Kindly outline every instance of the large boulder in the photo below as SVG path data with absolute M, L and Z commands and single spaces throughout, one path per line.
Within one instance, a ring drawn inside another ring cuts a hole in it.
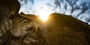
M 5 43 L 8 39 L 8 34 L 9 36 L 8 32 L 12 27 L 12 20 L 10 19 L 11 15 L 14 15 L 18 13 L 20 6 L 19 2 L 17 1 L 19 0 L 0 0 L 0 45 L 4 45 L 2 44 Z
M 12 19 L 13 23 L 12 22 L 13 27 L 12 27 L 10 31 L 9 29 L 9 34 L 8 41 L 7 41 L 2 45 L 42 45 L 46 44 L 46 40 L 45 31 L 42 25 L 38 22 L 37 21 L 37 16 L 31 14 L 25 15 L 26 14 L 21 14 L 19 15 L 13 15 L 11 19 Z
M 46 23 L 47 35 L 48 44 L 51 45 L 90 45 L 89 42 L 90 44 L 90 35 L 89 37 L 90 33 L 90 29 L 88 29 L 88 25 L 79 20 L 76 19 L 70 16 L 65 15 L 61 14 L 53 13 L 55 14 L 51 14 L 48 19 L 45 23 Z

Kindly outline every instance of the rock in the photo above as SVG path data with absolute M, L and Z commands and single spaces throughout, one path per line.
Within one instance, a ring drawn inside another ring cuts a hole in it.
M 48 44 L 51 45 L 90 45 L 90 35 L 89 37 L 90 33 L 90 29 L 88 29 L 88 25 L 82 22 L 81 21 L 74 18 L 73 17 L 61 14 L 53 13 L 55 14 L 51 14 L 46 22 L 46 28 L 48 32 L 47 31 L 47 36 Z
M 44 43 L 45 41 L 46 43 L 46 38 L 45 33 L 42 32 L 45 32 L 40 23 L 36 21 L 37 19 L 35 15 L 29 15 L 31 14 L 27 15 L 17 15 L 13 16 L 13 25 L 12 23 L 13 26 L 11 30 L 10 31 L 11 34 L 10 35 L 9 40 L 11 40 L 7 43 L 13 43 L 9 45 L 23 45 L 21 44 L 28 45 L 43 45 Z M 18 44 L 18 41 L 21 42 L 23 42 Z M 11 42 L 13 41 L 16 43 Z M 13 39 L 10 39 L 11 38 Z
M 12 15 L 14 15 L 18 13 L 20 6 L 19 2 L 16 0 L 0 0 L 0 45 L 4 45 L 4 43 L 8 40 L 8 36 L 11 34 L 8 34 L 8 31 L 10 31 L 12 27 L 12 21 L 9 20 L 11 20 L 10 17 Z M 8 44 L 7 43 L 7 45 L 8 45 Z

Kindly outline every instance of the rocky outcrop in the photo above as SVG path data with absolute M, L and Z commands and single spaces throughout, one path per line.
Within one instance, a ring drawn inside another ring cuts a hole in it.
M 14 15 L 18 13 L 20 6 L 19 2 L 16 0 L 0 0 L 0 45 L 4 45 L 2 44 L 5 43 L 8 39 L 9 34 L 8 33 L 7 31 L 11 29 L 12 27 L 12 20 L 10 18 L 11 15 Z
M 48 19 L 46 23 L 47 30 L 48 32 L 47 31 L 47 36 L 48 44 L 51 45 L 90 45 L 89 42 L 90 44 L 90 35 L 89 37 L 90 33 L 90 29 L 88 29 L 88 25 L 70 16 L 68 16 L 61 14 L 53 13 L 55 14 L 51 14 Z

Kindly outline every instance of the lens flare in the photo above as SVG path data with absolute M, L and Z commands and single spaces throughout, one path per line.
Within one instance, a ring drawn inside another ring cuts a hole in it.
M 45 8 L 41 10 L 39 10 L 39 16 L 41 20 L 45 22 L 48 18 L 48 17 L 52 12 L 46 8 Z
M 45 11 L 41 11 L 39 15 L 42 20 L 45 21 L 47 20 L 49 15 L 50 15 L 50 13 Z

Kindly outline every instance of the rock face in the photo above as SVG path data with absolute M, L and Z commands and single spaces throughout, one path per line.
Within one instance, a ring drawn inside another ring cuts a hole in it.
M 2 44 L 5 43 L 8 39 L 8 35 L 9 35 L 7 31 L 11 29 L 12 27 L 12 20 L 10 18 L 11 15 L 14 15 L 18 13 L 20 6 L 19 2 L 16 0 L 0 0 L 0 45 L 4 45 Z M 7 43 L 7 45 L 8 45 L 8 44 Z
M 44 45 L 44 42 L 46 42 L 46 39 L 45 38 L 46 38 L 46 36 L 45 37 L 43 33 L 44 33 L 44 29 L 41 27 L 41 25 L 36 21 L 37 19 L 35 15 L 16 15 L 16 16 L 13 16 L 13 24 L 14 26 L 12 27 L 12 30 L 10 30 L 10 32 L 12 36 L 8 38 L 12 38 L 12 39 L 10 39 L 10 42 L 7 42 L 7 43 L 11 43 L 11 45 Z M 14 36 L 13 38 L 12 36 Z M 36 20 L 35 19 L 36 19 Z M 15 38 L 14 38 L 15 37 Z M 17 39 L 18 38 L 18 39 Z M 13 41 L 13 42 L 12 42 Z
M 61 14 L 53 13 L 55 14 L 51 14 L 49 17 L 49 18 L 46 23 L 47 30 L 48 32 L 47 31 L 47 36 L 48 44 L 51 45 L 90 45 L 89 42 L 90 44 L 90 35 L 89 37 L 90 33 L 90 29 L 88 29 L 88 25 L 70 16 L 68 16 Z

